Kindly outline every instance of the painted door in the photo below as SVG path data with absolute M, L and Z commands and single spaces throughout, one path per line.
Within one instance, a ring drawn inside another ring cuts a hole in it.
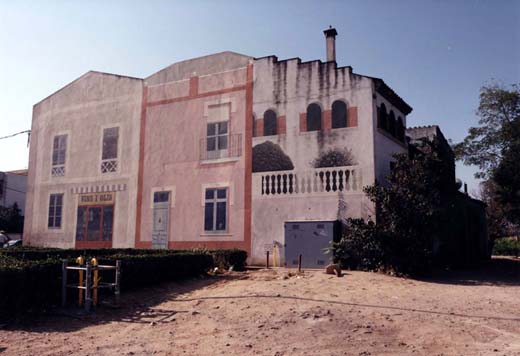
M 298 266 L 299 255 L 302 255 L 302 267 L 309 268 L 320 268 L 324 267 L 330 263 L 332 259 L 330 253 L 326 253 L 325 249 L 329 247 L 334 235 L 334 222 L 327 221 L 323 222 L 285 222 L 285 263 L 287 267 L 294 268 Z
M 169 228 L 169 216 L 170 196 L 169 192 L 154 192 L 153 215 L 153 220 L 152 243 L 152 248 L 157 249 L 168 249 L 168 242 L 169 238 L 168 234 Z
M 87 206 L 79 206 L 77 212 L 76 239 L 76 248 L 108 248 L 112 247 L 113 227 L 113 221 L 114 205 L 89 205 Z

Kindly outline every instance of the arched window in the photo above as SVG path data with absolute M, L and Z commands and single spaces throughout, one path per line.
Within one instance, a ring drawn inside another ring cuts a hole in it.
M 400 117 L 398 117 L 397 124 L 397 137 L 400 141 L 404 142 L 405 140 L 405 129 L 402 118 Z
M 264 114 L 264 136 L 277 135 L 277 117 L 276 113 L 272 110 L 267 110 Z
M 383 102 L 379 109 L 379 127 L 384 130 L 388 130 L 388 123 L 386 107 Z
M 347 105 L 342 101 L 337 101 L 333 102 L 332 107 L 332 128 L 338 128 L 347 127 Z
M 321 115 L 322 113 L 321 108 L 318 104 L 315 103 L 311 104 L 307 107 L 307 114 L 306 118 L 307 122 L 307 131 L 317 131 L 321 130 L 322 127 L 321 122 Z
M 388 130 L 392 136 L 396 137 L 396 120 L 395 115 L 393 111 L 390 111 L 388 123 Z

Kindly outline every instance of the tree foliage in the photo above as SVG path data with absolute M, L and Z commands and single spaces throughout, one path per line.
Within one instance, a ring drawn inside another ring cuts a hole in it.
M 480 93 L 480 103 L 476 113 L 479 118 L 478 122 L 480 126 L 470 128 L 467 137 L 461 142 L 453 147 L 458 159 L 461 159 L 465 164 L 478 166 L 481 170 L 475 175 L 479 178 L 486 178 L 491 176 L 493 171 L 497 168 L 501 160 L 506 149 L 513 144 L 518 142 L 520 138 L 520 84 L 515 84 L 508 88 L 495 84 L 482 87 Z
M 270 141 L 266 141 L 253 147 L 252 160 L 253 172 L 279 171 L 284 170 L 291 170 L 295 168 L 289 156 L 285 154 L 279 145 L 275 144 Z
M 450 212 L 450 203 L 455 191 L 455 182 L 447 182 L 443 177 L 449 175 L 450 166 L 438 156 L 437 142 L 423 141 L 419 154 L 412 155 L 400 154 L 395 156 L 395 164 L 391 173 L 387 178 L 388 184 L 383 185 L 377 184 L 364 188 L 365 193 L 377 205 L 377 225 L 361 220 L 348 220 L 344 235 L 340 242 L 335 245 L 338 260 L 349 267 L 373 270 L 382 268 L 404 274 L 420 274 L 428 271 L 433 263 L 434 241 L 441 233 L 441 221 L 446 220 Z
M 488 227 L 488 232 L 490 240 L 492 241 L 502 237 L 511 236 L 515 235 L 518 229 L 518 227 L 507 219 L 503 205 L 498 200 L 497 186 L 491 178 L 481 183 L 478 196 L 486 205 L 486 215 Z
M 0 207 L 0 229 L 9 233 L 21 233 L 23 230 L 24 217 L 21 215 L 21 211 L 18 207 L 16 202 L 10 207 Z
M 342 149 L 332 148 L 328 150 L 321 153 L 316 159 L 311 162 L 311 165 L 315 168 L 338 167 L 344 166 L 348 166 L 353 164 L 353 159 L 351 151 L 347 149 Z
M 504 150 L 502 158 L 497 168 L 494 171 L 492 177 L 495 186 L 496 202 L 501 205 L 504 214 L 513 224 L 520 224 L 520 140 Z
M 345 231 L 347 232 L 340 242 L 333 244 L 332 250 L 335 260 L 345 268 L 375 271 L 385 268 L 385 254 L 386 248 L 385 243 L 385 239 L 382 232 L 374 222 L 370 221 L 366 222 L 362 219 L 348 219 L 346 222 Z

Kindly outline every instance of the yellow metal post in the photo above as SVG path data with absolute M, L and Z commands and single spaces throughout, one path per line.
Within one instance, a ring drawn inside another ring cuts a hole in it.
M 82 306 L 83 304 L 83 298 L 84 292 L 82 288 L 78 289 L 78 302 L 79 306 Z M 84 283 L 84 273 L 81 269 L 79 272 L 79 286 L 82 287 Z M 81 256 L 76 259 L 76 263 L 77 263 L 81 266 L 85 265 L 84 264 L 84 258 Z
M 92 258 L 91 263 L 94 268 L 93 276 L 94 274 L 93 281 L 93 302 L 94 306 L 97 306 L 98 300 L 98 283 L 100 279 L 98 275 L 99 271 L 97 269 L 98 263 L 96 258 Z

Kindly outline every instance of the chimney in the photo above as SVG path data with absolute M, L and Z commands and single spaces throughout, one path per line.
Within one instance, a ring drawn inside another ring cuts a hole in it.
M 325 30 L 324 29 L 324 33 L 326 38 L 326 55 L 327 61 L 336 61 L 335 36 L 336 38 L 337 33 L 336 29 L 329 25 L 329 29 Z

